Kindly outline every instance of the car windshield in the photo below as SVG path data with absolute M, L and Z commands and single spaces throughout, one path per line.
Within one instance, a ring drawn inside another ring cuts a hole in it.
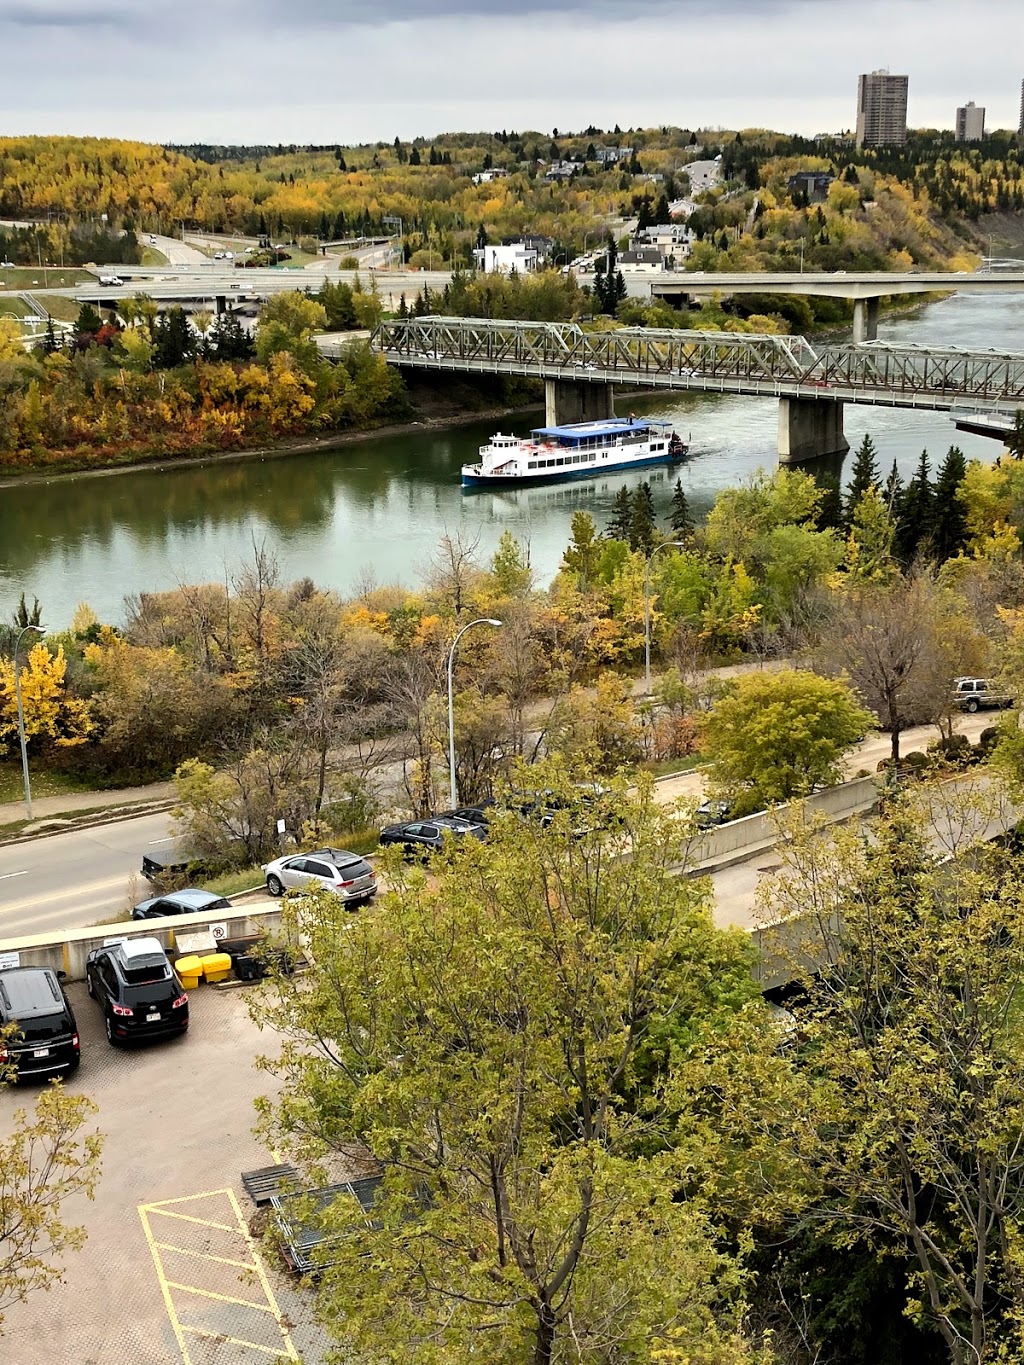
M 62 1012 L 40 1016 L 36 1016 L 19 1023 L 18 1028 L 22 1038 L 25 1043 L 37 1042 L 43 1039 L 52 1038 L 70 1031 L 70 1025 L 66 1014 Z M 13 1041 L 17 1045 L 17 1036 Z

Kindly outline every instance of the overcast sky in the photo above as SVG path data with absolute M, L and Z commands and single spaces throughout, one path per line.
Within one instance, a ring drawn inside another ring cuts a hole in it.
M 955 107 L 969 99 L 988 108 L 988 127 L 1017 127 L 1024 62 L 1024 0 L 615 0 L 223 0 L 0 0 L 0 134 L 61 133 L 112 135 L 166 142 L 257 143 L 348 143 L 460 130 L 672 125 L 773 128 L 810 134 L 853 126 L 857 72 L 883 67 L 909 75 L 910 125 L 952 127 Z

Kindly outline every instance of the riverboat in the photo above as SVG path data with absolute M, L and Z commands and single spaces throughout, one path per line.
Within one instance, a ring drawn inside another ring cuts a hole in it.
M 462 466 L 461 477 L 463 486 L 530 484 L 583 477 L 637 468 L 678 462 L 688 454 L 688 448 L 668 423 L 631 416 L 533 429 L 528 439 L 497 433 L 488 444 L 480 447 L 480 462 Z

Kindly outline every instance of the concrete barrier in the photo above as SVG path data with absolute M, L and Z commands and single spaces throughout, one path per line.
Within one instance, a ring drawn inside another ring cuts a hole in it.
M 722 824 L 708 831 L 699 838 L 695 849 L 696 871 L 706 872 L 745 860 L 759 851 L 774 847 L 779 838 L 777 811 L 763 811 Z M 837 822 L 871 809 L 877 799 L 879 787 L 876 777 L 868 775 L 814 794 L 801 803 L 807 819 L 822 815 L 829 822 Z
M 277 931 L 281 925 L 281 909 L 279 903 L 257 902 L 221 911 L 144 921 L 132 921 L 31 935 L 20 935 L 0 941 L 0 964 L 26 966 L 47 966 L 64 971 L 69 980 L 84 980 L 86 959 L 90 951 L 112 938 L 156 937 L 174 955 L 176 934 L 201 931 L 215 925 L 224 925 L 224 939 L 247 938 Z M 17 964 L 11 959 L 17 954 Z

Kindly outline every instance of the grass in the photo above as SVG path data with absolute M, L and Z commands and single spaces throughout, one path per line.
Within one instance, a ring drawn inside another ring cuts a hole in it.
M 691 771 L 702 766 L 705 761 L 701 753 L 696 753 L 685 758 L 666 760 L 645 765 L 654 776 L 666 776 L 675 775 Z
M 153 247 L 149 246 L 142 246 L 142 259 L 141 264 L 144 266 L 159 266 L 168 264 L 166 254 Z
M 46 266 L 48 267 L 16 267 L 0 270 L 0 286 L 12 290 L 20 290 L 36 288 L 69 286 L 78 284 L 95 282 L 95 276 L 84 270 L 72 267 Z
M 221 874 L 217 876 L 200 880 L 197 884 L 206 890 L 225 896 L 229 896 L 253 889 L 264 885 L 264 878 L 261 866 L 256 866 Z
M 32 311 L 21 297 L 5 297 L 0 294 L 0 315 L 12 316 L 18 319 L 29 316 Z
M 42 306 L 46 309 L 50 316 L 59 321 L 72 323 L 77 320 L 81 306 L 73 300 L 59 296 L 47 295 L 37 297 Z
M 30 767 L 30 774 L 32 794 L 35 799 L 94 790 L 94 789 L 63 774 L 43 769 L 36 770 Z M 23 779 L 20 763 L 3 762 L 0 766 L 0 803 L 15 802 L 23 798 Z

